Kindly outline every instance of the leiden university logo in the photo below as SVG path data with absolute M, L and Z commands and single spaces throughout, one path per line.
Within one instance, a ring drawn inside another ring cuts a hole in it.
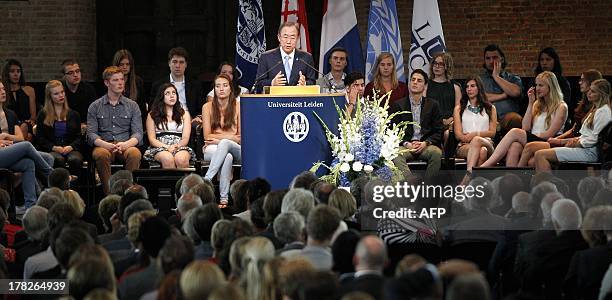
M 303 141 L 307 137 L 309 130 L 309 122 L 307 118 L 303 113 L 299 112 L 291 112 L 285 117 L 283 124 L 283 131 L 287 139 L 292 142 L 297 143 Z

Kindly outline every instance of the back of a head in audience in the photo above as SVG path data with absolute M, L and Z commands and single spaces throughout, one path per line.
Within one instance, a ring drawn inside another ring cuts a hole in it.
M 264 221 L 268 224 L 273 223 L 276 217 L 281 213 L 282 201 L 284 196 L 289 190 L 275 190 L 267 193 L 264 199 L 263 207 L 265 216 L 264 217 Z
M 99 218 L 103 221 L 104 228 L 108 231 L 110 231 L 112 227 L 111 221 L 111 217 L 116 214 L 119 207 L 121 197 L 117 195 L 112 194 L 103 198 L 100 202 L 98 206 L 98 214 Z
M 612 205 L 612 187 L 608 187 L 610 188 L 604 188 L 598 191 L 595 195 L 591 204 L 591 207 L 601 205 Z
M 146 211 L 141 211 L 131 214 L 126 223 L 127 229 L 127 238 L 132 244 L 136 248 L 142 251 L 142 246 L 140 238 L 141 238 L 140 233 L 140 229 L 143 222 L 147 219 L 156 215 L 156 212 L 153 210 L 144 210 Z
M 612 206 L 608 205 L 601 205 L 599 206 L 595 206 L 588 209 L 584 217 L 581 229 L 581 233 L 584 239 L 589 245 L 591 247 L 606 245 L 612 238 Z
M 130 183 L 133 183 L 133 176 L 131 171 L 127 170 L 119 170 L 110 176 L 109 181 L 109 187 L 112 187 L 118 180 L 125 179 Z
M 177 211 L 181 219 L 185 218 L 188 212 L 198 207 L 201 207 L 203 203 L 202 199 L 196 194 L 191 191 L 181 195 L 177 202 Z M 211 202 L 205 202 L 208 203 L 213 203 Z
M 143 249 L 146 254 L 154 258 L 158 256 L 160 250 L 171 233 L 171 227 L 162 217 L 154 216 L 147 219 L 141 224 L 139 232 L 139 238 L 142 244 Z
M 64 190 L 63 193 L 64 197 L 62 198 L 64 199 L 59 202 L 63 202 L 67 203 L 73 207 L 78 213 L 80 218 L 82 217 L 85 211 L 85 203 L 78 193 L 76 191 L 72 190 Z
M 130 189 L 126 190 L 126 192 L 121 198 L 119 205 L 118 212 L 118 216 L 121 221 L 124 225 L 128 218 L 126 218 L 125 213 L 126 208 L 135 201 L 137 200 L 144 199 L 148 199 L 148 195 L 147 197 L 143 197 L 143 188 L 136 187 L 135 190 L 131 191 L 129 190 L 133 187 L 130 187 Z M 144 192 L 146 195 L 146 190 Z
M 204 205 L 193 210 L 189 216 L 189 218 L 192 218 L 191 224 L 201 241 L 210 241 L 210 237 L 213 225 L 219 220 L 223 218 L 223 214 L 216 203 L 208 203 Z
M 112 184 L 114 185 L 110 186 L 110 193 L 116 195 L 123 196 L 127 190 L 128 189 L 134 184 L 133 182 L 127 179 L 120 179 L 116 181 Z
M 245 300 L 247 299 L 243 290 L 239 286 L 229 283 L 227 283 L 220 286 L 216 287 L 210 295 L 209 294 L 208 300 L 224 300 L 228 299 L 237 300 Z M 270 299 L 272 298 L 267 298 Z
M 48 211 L 46 208 L 38 206 L 33 206 L 28 209 L 24 215 L 22 220 L 25 232 L 27 233 L 28 237 L 31 241 L 42 241 L 47 237 L 48 231 L 47 217 Z
M 271 186 L 269 182 L 265 179 L 260 177 L 258 177 L 248 181 L 249 189 L 248 188 L 247 200 L 249 203 L 256 200 L 257 199 L 264 196 L 271 191 Z
M 183 178 L 180 190 L 181 195 L 182 195 L 186 193 L 192 188 L 199 184 L 204 182 L 204 180 L 200 175 L 193 173 L 192 173 Z
M 347 191 L 343 189 L 334 189 L 329 196 L 328 200 L 328 205 L 337 209 L 340 213 L 341 219 L 348 219 L 354 215 L 357 209 L 356 202 L 353 196 Z
M 351 182 L 350 191 L 351 193 L 354 197 L 356 201 L 358 207 L 360 206 L 363 201 L 365 187 L 369 180 L 370 179 L 366 176 L 360 176 Z
M 476 177 L 469 182 L 469 185 L 476 189 L 479 187 L 482 192 L 480 197 L 475 194 L 474 196 L 467 199 L 467 203 L 471 209 L 480 210 L 488 210 L 491 206 L 494 199 L 497 195 L 495 190 L 492 185 L 490 181 L 482 177 Z
M 360 240 L 360 236 L 358 231 L 352 230 L 347 230 L 338 235 L 338 236 L 333 243 L 331 248 L 332 252 L 333 262 L 332 271 L 336 272 L 339 274 L 344 274 L 351 273 L 355 272 L 355 267 L 353 264 L 353 258 L 355 254 L 356 248 Z
M 302 215 L 306 220 L 311 210 L 314 208 L 315 202 L 314 195 L 308 190 L 301 188 L 295 188 L 290 190 L 284 196 L 282 201 L 281 212 L 296 211 Z
M 211 186 L 208 181 L 205 181 L 205 182 L 198 184 L 190 189 L 189 192 L 196 195 L 200 198 L 200 202 L 203 204 L 210 203 L 215 203 L 216 201 L 214 190 Z M 187 194 L 182 194 L 178 201 L 186 195 Z
M 107 289 L 102 288 L 98 288 L 89 292 L 83 299 L 86 300 L 117 300 L 116 292 L 115 291 L 111 291 Z
M 303 300 L 330 300 L 335 299 L 339 286 L 338 280 L 334 274 L 330 272 L 320 271 L 316 271 L 314 272 L 308 272 L 297 278 L 298 282 L 297 281 L 298 286 L 294 294 L 288 296 L 292 299 Z
M 434 266 L 430 264 L 423 264 L 422 268 L 415 266 L 415 269 L 404 273 L 388 281 L 385 288 L 385 299 L 396 300 L 409 298 L 410 299 L 442 299 L 442 283 L 438 272 Z
M 296 294 L 300 284 L 300 280 L 307 274 L 316 272 L 311 262 L 309 262 L 306 258 L 298 257 L 286 260 L 278 266 L 279 285 L 282 296 L 288 296 Z
M 447 295 L 446 299 L 451 300 L 463 300 L 467 299 L 474 300 L 487 300 L 491 299 L 491 297 L 488 283 L 481 273 L 475 273 L 471 274 L 461 275 L 454 279 L 448 288 Z
M 304 171 L 293 178 L 289 186 L 290 189 L 301 188 L 305 189 L 309 189 L 312 183 L 319 179 L 318 178 L 314 173 L 313 173 L 309 171 Z
M 180 286 L 181 292 L 185 300 L 194 300 L 207 299 L 210 293 L 216 288 L 226 283 L 225 277 L 223 273 L 216 264 L 207 261 L 197 260 L 189 264 L 184 270 L 180 276 Z
M 541 217 L 542 213 L 540 209 L 542 200 L 545 195 L 551 192 L 558 192 L 557 187 L 553 183 L 545 181 L 545 182 L 540 183 L 532 188 L 530 194 L 531 197 L 530 210 L 534 217 Z
M 582 221 L 582 215 L 578 206 L 575 202 L 569 199 L 559 199 L 553 203 L 551 211 L 551 220 L 556 231 L 559 233 L 563 231 L 573 230 L 577 230 L 580 228 Z
M 52 233 L 50 239 L 51 248 L 62 269 L 66 270 L 71 256 L 81 245 L 94 245 L 94 241 L 86 231 L 78 227 L 67 224 L 68 225 L 55 229 Z
M 57 188 L 49 188 L 42 191 L 38 198 L 36 206 L 37 205 L 43 207 L 49 210 L 52 206 L 61 201 L 64 196 L 62 190 L 61 190 Z
M 51 171 L 51 172 L 48 177 L 49 188 L 50 187 L 56 187 L 62 190 L 67 190 L 69 187 L 70 178 L 70 174 L 68 170 L 64 168 L 56 168 Z
M 234 199 L 236 202 L 239 195 L 237 195 L 238 191 L 240 190 L 242 185 L 246 183 L 248 181 L 245 179 L 237 179 L 230 185 L 230 189 L 229 192 L 232 199 Z
M 274 258 L 275 252 L 274 246 L 268 238 L 262 237 L 253 237 L 246 242 L 243 247 L 243 251 L 240 263 L 240 269 L 243 270 L 240 280 L 245 289 L 247 298 L 252 299 L 260 299 L 264 292 L 263 277 L 262 279 L 263 268 L 266 262 Z
M 395 270 L 395 277 L 398 277 L 406 273 L 411 273 L 416 271 L 424 267 L 428 263 L 426 259 L 421 256 L 417 254 L 408 254 L 403 257 L 398 263 Z
M 512 197 L 512 208 L 513 212 L 517 213 L 521 213 L 525 212 L 528 213 L 529 211 L 530 194 L 526 192 L 522 191 L 515 193 Z
M 512 201 L 512 197 L 517 193 L 525 190 L 524 183 L 518 175 L 512 173 L 508 173 L 503 176 L 500 180 L 498 188 L 496 192 L 501 198 L 503 205 L 507 205 L 508 209 L 510 206 Z
M 214 223 L 212 228 L 210 238 L 211 236 L 211 245 L 214 250 L 214 256 L 218 257 L 223 249 L 227 247 L 228 248 L 232 245 L 228 244 L 232 236 L 234 227 L 233 228 L 232 222 L 226 219 L 221 219 Z
M 158 257 L 163 273 L 167 274 L 175 270 L 182 271 L 187 265 L 193 261 L 195 252 L 193 244 L 187 237 L 173 234 L 166 241 L 160 251 Z
M 148 200 L 140 199 L 133 202 L 125 208 L 124 213 L 124 224 L 127 224 L 129 219 L 133 214 L 144 211 L 151 211 L 155 212 L 155 210 L 152 205 Z
M 310 188 L 310 189 L 313 193 L 315 197 L 319 202 L 320 203 L 327 204 L 329 199 L 330 195 L 336 188 L 335 186 L 319 179 L 319 180 L 313 182 Z
M 250 220 L 256 229 L 258 231 L 262 231 L 266 229 L 267 225 L 265 221 L 265 213 L 263 208 L 264 198 L 265 197 L 259 197 L 259 198 L 252 202 L 251 201 L 250 208 L 249 208 L 251 212 Z
M 53 232 L 55 229 L 72 222 L 79 219 L 78 213 L 73 206 L 67 203 L 57 203 L 48 210 L 47 219 L 48 226 L 49 232 Z
M 591 207 L 591 202 L 594 198 L 598 191 L 605 187 L 605 182 L 602 178 L 593 176 L 587 176 L 589 177 L 582 178 L 578 184 L 577 189 L 577 194 L 580 201 L 581 206 L 585 211 Z
M 102 260 L 96 259 L 89 259 L 80 261 L 71 266 L 67 274 L 70 295 L 78 300 L 82 299 L 92 291 L 98 289 L 104 289 L 112 292 L 116 292 L 116 280 L 112 270 L 108 268 L 106 264 Z
M 274 235 L 284 244 L 288 244 L 297 241 L 304 241 L 304 235 L 305 223 L 304 219 L 302 215 L 295 211 L 291 211 L 287 212 L 284 212 L 278 215 L 274 221 L 273 226 L 274 231 Z
M 551 210 L 554 203 L 555 202 L 560 199 L 562 199 L 565 197 L 561 193 L 557 192 L 550 192 L 543 196 L 540 204 L 540 208 L 542 216 L 542 224 L 543 228 L 552 228 Z
M 387 251 L 384 242 L 379 237 L 372 235 L 368 235 L 361 238 L 355 250 L 354 261 L 356 271 L 378 271 L 382 273 L 383 268 L 387 262 Z
M 332 237 L 333 236 L 341 221 L 339 212 L 334 208 L 327 205 L 317 205 L 310 213 L 307 219 L 306 226 L 309 244 L 312 241 L 324 244 L 330 242 Z

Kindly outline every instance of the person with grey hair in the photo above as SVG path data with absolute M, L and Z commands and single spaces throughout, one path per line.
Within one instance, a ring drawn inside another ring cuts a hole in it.
M 284 212 L 295 211 L 301 214 L 304 218 L 306 220 L 310 212 L 314 207 L 315 203 L 315 199 L 312 192 L 303 188 L 293 188 L 288 191 L 283 198 L 281 209 L 281 213 Z
M 342 282 L 342 294 L 346 294 L 350 292 L 359 291 L 365 292 L 371 295 L 376 299 L 383 299 L 383 292 L 385 284 L 385 279 L 383 275 L 383 270 L 388 260 L 387 251 L 384 243 L 379 237 L 372 235 L 366 235 L 360 239 L 356 247 L 355 253 L 353 257 L 353 263 L 356 271 L 352 277 L 347 279 Z
M 124 179 L 131 183 L 133 183 L 134 182 L 132 172 L 124 169 L 125 170 L 120 170 L 111 175 L 109 179 L 109 187 L 111 187 L 119 180 Z
M 274 235 L 284 244 L 283 248 L 278 250 L 277 253 L 282 256 L 289 256 L 294 255 L 302 249 L 304 248 L 304 244 L 305 234 L 304 236 L 305 222 L 303 216 L 295 211 L 290 211 L 279 214 L 275 219 L 273 223 Z
M 556 236 L 549 240 L 543 241 L 533 247 L 530 253 L 524 256 L 517 257 L 517 264 L 522 264 L 524 271 L 516 275 L 520 278 L 522 290 L 534 294 L 537 298 L 556 299 L 562 299 L 561 293 L 565 277 L 569 268 L 569 264 L 572 257 L 577 251 L 588 248 L 588 245 L 583 238 L 579 230 L 582 222 L 582 216 L 578 205 L 573 201 L 569 199 L 560 199 L 554 202 L 551 211 L 551 217 Z
M 551 210 L 554 203 L 558 200 L 565 198 L 562 194 L 558 192 L 550 192 L 543 196 L 540 204 L 540 208 L 542 215 L 542 221 L 541 219 L 542 228 L 553 229 L 552 219 L 551 214 Z
M 516 213 L 528 213 L 529 211 L 530 194 L 526 192 L 522 191 L 518 192 L 512 196 L 512 211 Z
M 307 236 L 307 244 L 301 251 L 299 255 L 304 257 L 313 264 L 314 268 L 320 271 L 330 271 L 333 264 L 333 258 L 330 247 L 332 238 L 341 221 L 340 214 L 336 209 L 326 205 L 319 205 L 310 211 L 306 224 Z
M 303 171 L 303 172 L 295 176 L 292 180 L 289 185 L 289 189 L 301 188 L 305 189 L 309 189 L 312 183 L 316 181 L 318 178 L 315 174 L 309 171 Z
M 201 198 L 197 195 L 191 192 L 183 193 L 177 202 L 177 214 L 181 221 L 184 220 L 190 210 L 203 206 Z
M 589 177 L 582 178 L 578 184 L 577 189 L 577 194 L 580 201 L 581 206 L 586 212 L 591 206 L 591 202 L 594 198 L 594 197 L 600 190 L 604 188 L 606 184 L 603 178 L 599 177 L 591 176 L 587 176 Z
M 54 188 L 49 188 L 42 191 L 38 198 L 36 205 L 39 206 L 49 209 L 54 205 L 62 200 L 63 200 L 63 192 L 59 188 L 53 187 Z
M 610 290 L 612 281 L 603 282 L 608 268 L 612 262 L 612 226 L 612 206 L 607 205 L 605 206 L 598 206 L 590 208 L 585 215 L 581 230 L 584 236 L 592 233 L 587 233 L 584 231 L 597 231 L 603 234 L 603 240 L 599 243 L 590 242 L 591 248 L 576 252 L 572 259 L 565 279 L 564 290 L 567 299 L 596 299 L 601 289 L 600 299 L 603 299 Z
M 487 281 L 482 274 L 478 273 L 460 275 L 452 281 L 448 289 L 446 300 L 462 300 L 466 299 L 475 300 L 487 300 L 491 299 L 491 295 Z
M 542 218 L 542 212 L 540 208 L 542 199 L 545 195 L 551 192 L 559 192 L 556 186 L 550 182 L 546 181 L 538 184 L 532 188 L 530 193 L 531 197 L 530 208 L 531 208 L 531 212 L 534 218 Z
M 198 184 L 203 183 L 204 179 L 199 175 L 194 173 L 192 173 L 183 178 L 180 190 L 181 195 L 187 193 L 190 189 Z
M 49 233 L 47 222 L 47 216 L 48 210 L 42 206 L 35 205 L 26 210 L 22 220 L 27 239 L 19 243 L 15 243 L 16 256 L 14 265 L 16 269 L 12 271 L 16 274 L 23 274 L 25 262 L 28 258 L 44 251 L 49 245 L 48 237 Z

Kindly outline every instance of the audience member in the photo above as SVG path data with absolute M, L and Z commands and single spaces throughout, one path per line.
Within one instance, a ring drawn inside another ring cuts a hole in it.
M 386 52 L 382 52 L 377 56 L 374 66 L 371 71 L 373 76 L 372 81 L 365 86 L 364 95 L 372 100 L 375 92 L 380 97 L 387 93 L 391 92 L 388 102 L 390 106 L 397 101 L 408 97 L 409 93 L 409 86 L 405 83 L 398 80 L 397 73 L 397 66 L 393 54 Z M 427 76 L 423 79 L 427 81 Z
M 223 61 L 219 66 L 216 75 L 222 75 L 220 74 L 226 75 L 231 79 L 232 83 L 232 90 L 237 99 L 239 100 L 240 95 L 249 93 L 248 89 L 238 84 L 238 80 L 240 79 L 238 72 L 235 67 L 233 63 L 227 61 Z M 209 92 L 206 97 L 206 102 L 212 101 L 214 97 L 214 85 Z M 201 118 L 198 122 L 201 123 Z
M 141 145 L 143 136 L 142 122 L 138 105 L 134 101 L 123 96 L 124 86 L 124 75 L 119 68 L 112 66 L 105 69 L 102 76 L 108 92 L 102 97 L 94 101 L 88 108 L 87 121 L 87 139 L 90 145 L 94 147 L 92 157 L 95 161 L 97 170 L 102 184 L 104 195 L 108 195 L 110 191 L 109 180 L 111 173 L 110 163 L 116 160 L 123 161 L 127 170 L 132 171 L 139 168 L 141 157 L 140 151 L 136 146 Z
M 102 222 L 105 229 L 105 234 L 100 235 L 99 238 L 100 243 L 102 244 L 109 240 L 106 238 L 118 233 L 120 228 L 120 223 L 117 217 L 117 210 L 118 210 L 121 197 L 117 195 L 109 195 L 101 200 L 98 206 L 98 215 Z
M 333 259 L 330 247 L 332 238 L 341 221 L 339 212 L 334 208 L 324 205 L 319 205 L 311 210 L 306 223 L 307 239 L 306 245 L 299 254 L 309 260 L 317 270 L 324 271 L 330 271 L 333 265 Z
M 485 278 L 480 274 L 473 274 L 459 275 L 450 285 L 448 289 L 446 299 L 451 300 L 459 300 L 463 299 L 478 300 L 487 300 L 491 299 L 491 295 L 490 290 Z
M 66 169 L 62 167 L 57 167 L 52 170 L 48 177 L 49 187 L 51 188 L 55 187 L 60 189 L 61 190 L 68 190 L 70 187 L 70 172 Z
M 345 87 L 344 81 L 346 76 L 345 69 L 348 64 L 348 51 L 344 48 L 340 47 L 336 47 L 331 49 L 328 61 L 330 67 L 330 71 L 328 73 L 316 80 L 316 84 L 321 87 L 321 93 L 339 93 L 344 91 Z
M 276 217 L 273 224 L 274 231 L 274 235 L 280 242 L 284 244 L 283 248 L 278 250 L 277 254 L 284 256 L 292 256 L 299 253 L 304 248 L 305 236 L 305 222 L 303 216 L 296 211 L 289 211 L 287 212 L 283 212 Z
M 213 249 L 211 241 L 211 233 L 213 225 L 219 220 L 224 218 L 221 211 L 215 203 L 208 203 L 198 208 L 194 209 L 189 218 L 192 218 L 192 224 L 201 242 L 196 248 L 195 257 L 197 259 L 203 260 L 211 258 L 213 255 Z
M 357 206 L 356 201 L 352 195 L 347 191 L 343 189 L 335 189 L 330 193 L 329 198 L 328 205 L 337 209 L 340 213 L 341 219 L 347 224 L 348 228 L 354 229 L 360 231 L 361 227 L 355 220 L 354 216 L 357 210 Z
M 343 294 L 354 291 L 362 291 L 368 293 L 376 299 L 384 299 L 383 289 L 384 291 L 385 279 L 383 273 L 383 269 L 387 262 L 387 251 L 384 242 L 377 236 L 370 235 L 362 237 L 357 245 L 353 259 L 354 266 L 356 271 L 352 277 L 347 279 L 343 284 Z
M 199 196 L 191 192 L 187 192 L 180 197 L 177 202 L 177 208 L 176 212 L 180 220 L 184 220 L 187 216 L 189 212 L 203 205 L 203 202 Z M 210 201 L 206 204 L 211 203 Z
M 462 94 L 460 85 L 453 80 L 454 70 L 454 61 L 452 55 L 448 52 L 438 52 L 432 56 L 429 71 L 430 78 L 427 86 L 426 96 L 433 99 L 437 100 L 440 106 L 440 111 L 444 128 L 443 144 L 447 142 L 450 129 L 454 120 L 454 108 L 461 105 Z M 485 94 L 481 84 L 479 88 L 479 93 Z
M 200 199 L 202 204 L 211 203 L 216 203 L 216 199 L 215 194 L 214 187 L 211 186 L 210 182 L 206 181 L 205 182 L 198 184 L 190 189 L 189 192 L 193 194 L 198 196 Z
M 195 260 L 187 266 L 180 276 L 180 290 L 185 300 L 192 300 L 207 299 L 214 289 L 226 283 L 225 276 L 218 266 L 210 262 L 198 260 Z
M 344 77 L 344 83 L 343 83 L 346 88 L 345 92 L 346 102 L 346 111 L 347 115 L 353 118 L 356 112 L 357 100 L 364 98 L 365 82 L 365 78 L 363 74 L 359 72 L 353 72 Z
M 591 203 L 594 199 L 594 197 L 601 189 L 605 188 L 606 184 L 604 180 L 601 177 L 589 176 L 581 179 L 578 183 L 576 193 L 580 201 L 580 205 L 583 209 L 585 211 L 592 207 Z
M 240 264 L 243 271 L 240 278 L 240 284 L 244 287 L 247 298 L 252 299 L 260 299 L 264 294 L 263 276 L 262 276 L 264 265 L 274 257 L 274 246 L 268 239 L 261 237 L 252 237 L 244 246 L 244 252 Z
M 118 67 L 124 75 L 125 83 L 125 87 L 122 95 L 136 102 L 140 109 L 142 121 L 146 120 L 147 114 L 147 105 L 146 96 L 144 92 L 144 81 L 136 72 L 136 65 L 133 57 L 130 51 L 126 49 L 121 49 L 116 51 L 113 57 L 112 65 Z
M 33 127 L 36 123 L 37 110 L 36 95 L 34 89 L 30 86 L 26 85 L 25 77 L 22 64 L 17 59 L 7 59 L 2 70 L 2 75 L 0 77 L 8 95 L 6 107 L 12 110 L 16 113 L 17 119 L 21 125 L 19 126 L 25 140 L 31 141 L 33 136 Z
M 306 221 L 309 214 L 314 207 L 315 203 L 314 195 L 308 190 L 301 188 L 293 188 L 288 191 L 283 198 L 281 208 L 281 212 L 295 211 L 301 214 Z
M 573 111 L 576 107 L 576 103 L 573 101 L 570 84 L 568 80 L 562 75 L 563 71 L 559 56 L 554 48 L 550 47 L 546 47 L 539 52 L 537 59 L 538 62 L 534 72 L 536 76 L 545 71 L 553 72 L 556 76 L 562 93 L 564 102 L 568 105 L 568 109 L 569 117 L 573 120 Z
M 146 118 L 146 130 L 149 143 L 149 147 L 144 154 L 144 159 L 150 161 L 156 161 L 160 162 L 163 168 L 188 168 L 190 160 L 195 160 L 196 156 L 195 152 L 188 146 L 191 132 L 191 117 L 188 111 L 183 109 L 178 98 L 177 88 L 172 83 L 165 83 L 160 86 L 152 103 L 151 108 Z
M 592 105 L 588 99 L 587 95 L 590 89 L 591 84 L 596 80 L 603 79 L 603 77 L 600 71 L 594 69 L 590 69 L 581 73 L 579 81 L 579 86 L 581 94 L 581 97 L 576 107 L 572 110 L 573 116 L 573 127 L 560 138 L 566 138 L 573 137 L 577 136 L 580 131 L 584 119 L 590 111 Z
M 88 108 L 93 101 L 97 98 L 96 92 L 93 86 L 87 82 L 82 80 L 82 73 L 78 62 L 73 59 L 65 59 L 61 65 L 61 71 L 63 80 L 62 82 L 69 107 L 78 112 L 81 122 L 81 132 L 86 126 Z

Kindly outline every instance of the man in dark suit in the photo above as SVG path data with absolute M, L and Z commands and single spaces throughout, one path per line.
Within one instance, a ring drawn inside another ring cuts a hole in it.
M 352 277 L 347 278 L 341 282 L 342 288 L 342 293 L 345 294 L 355 291 L 359 291 L 364 292 L 370 295 L 375 299 L 385 299 L 383 294 L 385 282 L 383 274 L 383 269 L 387 262 L 387 251 L 384 243 L 379 237 L 372 235 L 367 235 L 362 238 L 357 245 L 353 259 L 353 263 L 356 271 Z
M 306 52 L 296 49 L 296 44 L 299 37 L 299 30 L 297 24 L 293 22 L 284 22 L 279 28 L 278 35 L 279 47 L 262 53 L 259 59 L 256 79 L 257 91 L 262 92 L 263 86 L 306 85 L 314 85 L 316 76 L 312 55 Z
M 423 96 L 424 91 L 428 81 L 428 75 L 422 69 L 415 69 L 410 76 L 409 93 L 409 99 L 401 99 L 392 104 L 390 110 L 391 113 L 402 111 L 410 112 L 408 113 L 399 115 L 392 121 L 397 124 L 404 121 L 417 123 L 419 126 L 410 125 L 406 126 L 405 134 L 401 143 L 401 150 L 408 150 L 393 160 L 394 163 L 404 175 L 406 177 L 410 177 L 410 171 L 406 161 L 418 159 L 427 161 L 427 168 L 425 174 L 425 181 L 430 182 L 438 173 L 441 166 L 441 141 L 443 126 L 438 102 L 436 100 Z
M 192 118 L 192 123 L 201 123 L 201 111 L 203 104 L 202 84 L 196 80 L 191 80 L 186 77 L 185 73 L 188 63 L 189 56 L 187 50 L 181 47 L 171 48 L 168 54 L 168 64 L 170 71 L 170 75 L 153 82 L 149 100 L 149 105 L 151 105 L 157 95 L 159 87 L 165 83 L 172 83 L 176 86 L 178 94 L 178 99 L 184 109 L 189 111 Z

